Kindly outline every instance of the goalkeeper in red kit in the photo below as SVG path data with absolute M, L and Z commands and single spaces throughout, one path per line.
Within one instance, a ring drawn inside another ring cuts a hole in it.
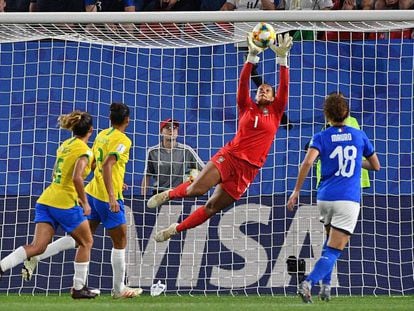
M 250 97 L 250 77 L 253 66 L 260 61 L 258 54 L 264 50 L 253 45 L 251 33 L 248 37 L 249 54 L 241 72 L 237 96 L 238 114 L 238 129 L 235 137 L 215 154 L 193 182 L 188 181 L 174 188 L 152 196 L 147 203 L 148 208 L 155 208 L 170 200 L 179 198 L 199 196 L 205 194 L 211 187 L 216 186 L 214 192 L 205 205 L 198 208 L 180 223 L 174 223 L 167 228 L 156 233 L 155 238 L 156 242 L 162 242 L 181 232 L 198 226 L 214 215 L 239 199 L 246 190 L 264 164 L 280 124 L 282 116 L 287 105 L 289 80 L 288 61 L 289 52 L 292 45 L 292 38 L 287 34 L 278 36 L 278 44 L 269 46 L 277 54 L 277 62 L 280 66 L 280 76 L 278 89 L 275 95 L 271 85 L 265 84 L 259 85 L 254 102 Z

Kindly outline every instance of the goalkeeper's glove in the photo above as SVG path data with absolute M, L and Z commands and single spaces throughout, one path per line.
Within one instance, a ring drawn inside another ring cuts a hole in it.
M 288 58 L 289 52 L 293 44 L 293 40 L 289 33 L 286 33 L 283 38 L 281 34 L 280 35 L 279 33 L 277 37 L 278 45 L 270 45 L 270 48 L 274 51 L 277 56 L 277 63 L 284 66 L 288 67 L 287 56 Z
M 257 46 L 253 43 L 253 37 L 252 33 L 249 33 L 247 38 L 248 48 L 247 62 L 249 62 L 253 64 L 257 64 L 258 63 L 260 59 L 257 55 L 263 51 L 263 49 Z

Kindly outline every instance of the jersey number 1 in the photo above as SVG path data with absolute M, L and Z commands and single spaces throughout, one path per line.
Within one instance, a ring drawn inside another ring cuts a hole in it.
M 355 146 L 351 145 L 352 146 L 345 146 L 345 149 L 341 146 L 337 146 L 332 152 L 329 156 L 330 159 L 334 159 L 336 156 L 338 159 L 338 170 L 335 174 L 335 176 L 339 176 L 340 175 L 344 177 L 349 177 L 353 176 L 355 168 L 355 161 L 357 154 L 357 150 Z

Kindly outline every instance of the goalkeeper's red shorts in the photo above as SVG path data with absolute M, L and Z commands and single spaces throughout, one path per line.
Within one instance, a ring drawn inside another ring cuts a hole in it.
M 222 149 L 217 152 L 211 159 L 211 162 L 216 166 L 220 173 L 222 182 L 221 183 L 222 188 L 232 197 L 236 200 L 240 199 L 251 183 L 255 178 L 260 168 L 254 166 L 247 162 L 238 158 L 234 157 L 233 155 Z

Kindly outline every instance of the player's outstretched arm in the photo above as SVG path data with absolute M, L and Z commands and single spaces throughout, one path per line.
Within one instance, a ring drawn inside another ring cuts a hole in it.
M 274 51 L 277 56 L 277 63 L 282 66 L 288 67 L 288 58 L 290 50 L 293 44 L 293 40 L 289 33 L 285 33 L 284 37 L 282 34 L 278 34 L 277 39 L 277 46 L 276 44 L 270 45 L 270 48 Z

